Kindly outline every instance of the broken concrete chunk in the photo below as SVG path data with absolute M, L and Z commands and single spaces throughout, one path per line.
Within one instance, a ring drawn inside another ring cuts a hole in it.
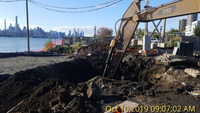
M 186 73 L 196 78 L 200 75 L 200 70 L 191 68 L 186 68 L 185 70 L 185 74 Z
M 200 90 L 195 90 L 197 91 L 187 92 L 190 94 L 196 97 L 200 97 Z
M 87 93 L 88 98 L 95 100 L 99 100 L 101 97 L 101 93 L 102 93 L 99 87 L 95 82 L 91 82 L 88 86 Z

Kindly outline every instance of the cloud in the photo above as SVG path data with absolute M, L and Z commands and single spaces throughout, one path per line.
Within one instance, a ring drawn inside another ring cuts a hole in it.
M 70 29 L 73 33 L 74 27 L 77 31 L 79 29 L 80 32 L 82 30 L 84 32 L 85 36 L 93 36 L 94 34 L 94 26 L 63 26 L 59 27 L 55 27 L 51 30 L 53 30 L 61 32 L 65 32 L 67 35 Z

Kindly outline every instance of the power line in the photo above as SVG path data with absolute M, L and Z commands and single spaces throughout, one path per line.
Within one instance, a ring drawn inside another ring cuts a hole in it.
M 97 8 L 88 10 L 80 11 L 66 11 L 54 9 L 47 7 L 43 6 L 40 4 L 39 4 L 32 0 L 30 0 L 28 1 L 35 5 L 43 8 L 51 11 L 65 13 L 82 13 L 94 11 L 106 8 L 114 5 L 122 1 L 124 0 L 119 0 L 110 4 Z
M 0 2 L 15 2 L 24 1 L 26 0 L 0 0 Z
M 114 5 L 118 3 L 124 1 L 122 0 L 114 0 L 100 4 L 96 5 L 81 7 L 63 7 L 53 6 L 49 5 L 34 1 L 35 0 L 28 0 L 28 1 L 37 6 L 45 9 L 48 10 L 56 12 L 67 13 L 82 13 L 95 11 L 103 9 Z M 65 9 L 81 9 L 92 8 L 95 7 L 94 9 L 79 11 L 65 11 L 56 9 L 54 8 Z M 0 0 L 0 2 L 15 2 L 24 1 L 26 0 Z
M 49 5 L 42 3 L 32 0 L 28 0 L 30 3 L 30 1 L 35 2 L 35 4 L 41 5 L 42 6 L 54 8 L 61 9 L 84 9 L 96 7 L 101 7 L 101 6 L 113 3 L 118 0 L 114 0 L 99 4 L 95 5 L 80 7 L 61 7 Z M 0 2 L 13 2 L 24 1 L 26 0 L 0 0 Z
M 95 5 L 88 6 L 80 7 L 61 7 L 49 5 L 38 2 L 33 0 L 28 0 L 31 1 L 32 1 L 40 5 L 41 5 L 53 8 L 64 9 L 85 9 L 89 8 L 98 7 L 109 4 L 113 3 L 118 0 L 114 0 L 107 2 Z

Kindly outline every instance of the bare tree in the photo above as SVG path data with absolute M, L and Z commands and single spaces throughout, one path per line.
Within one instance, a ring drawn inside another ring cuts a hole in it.
M 98 28 L 97 32 L 97 36 L 100 38 L 111 37 L 113 33 L 113 30 L 107 27 L 100 27 L 102 28 Z

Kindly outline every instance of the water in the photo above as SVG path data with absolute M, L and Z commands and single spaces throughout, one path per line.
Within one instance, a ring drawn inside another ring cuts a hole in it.
M 25 37 L 0 37 L 0 52 L 22 52 L 27 51 L 27 38 Z M 43 49 L 44 48 L 44 44 L 48 41 L 48 38 L 30 38 L 30 50 L 33 51 L 38 51 Z M 52 39 L 53 42 L 56 39 Z

